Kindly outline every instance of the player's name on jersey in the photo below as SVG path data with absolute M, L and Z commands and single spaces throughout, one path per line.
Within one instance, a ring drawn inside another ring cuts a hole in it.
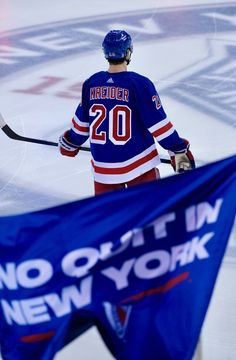
M 124 88 L 112 86 L 96 86 L 98 87 L 94 87 L 90 88 L 90 100 L 103 99 L 108 99 L 119 100 L 127 102 L 129 101 L 129 90 Z

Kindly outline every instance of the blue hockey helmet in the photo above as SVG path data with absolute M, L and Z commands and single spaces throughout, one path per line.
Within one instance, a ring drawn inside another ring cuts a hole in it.
M 108 61 L 110 60 L 119 61 L 126 60 L 130 61 L 130 56 L 133 50 L 132 40 L 131 37 L 126 31 L 122 30 L 111 30 L 105 37 L 103 41 L 102 46 L 105 57 Z

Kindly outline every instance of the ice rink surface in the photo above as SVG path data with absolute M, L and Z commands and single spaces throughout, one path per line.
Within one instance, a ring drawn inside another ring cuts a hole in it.
M 93 73 L 108 67 L 101 51 L 101 43 L 104 36 L 110 29 L 123 28 L 133 36 L 134 51 L 129 69 L 143 74 L 152 79 L 156 86 L 167 114 L 182 135 L 190 140 L 192 150 L 199 166 L 234 154 L 236 147 L 236 101 L 236 1 L 158 0 L 133 0 L 116 2 L 107 0 L 95 0 L 88 2 L 77 0 L 58 1 L 0 0 L 0 110 L 6 122 L 18 133 L 25 136 L 57 141 L 60 134 L 67 129 L 79 101 L 82 82 Z M 57 148 L 11 140 L 1 130 L 0 135 L 1 150 L 0 155 L 0 216 L 15 214 L 44 208 L 94 195 L 89 154 L 81 152 L 77 158 L 71 159 L 60 156 Z M 236 267 L 236 234 L 233 230 L 201 335 L 198 359 L 207 360 L 236 360 L 236 289 L 235 285 Z M 111 356 L 105 348 L 94 328 L 60 352 L 55 359 L 112 360 Z M 169 165 L 161 165 L 160 170 L 163 177 L 173 175 Z

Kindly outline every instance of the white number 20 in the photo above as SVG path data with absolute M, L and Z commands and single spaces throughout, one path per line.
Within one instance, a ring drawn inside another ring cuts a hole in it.
M 107 117 L 107 111 L 106 107 L 102 104 L 93 104 L 89 111 L 89 116 L 96 116 L 91 125 L 91 137 L 90 142 L 100 144 L 105 144 L 107 140 L 107 135 L 111 142 L 117 145 L 124 145 L 131 137 L 131 110 L 128 106 L 124 105 L 116 105 L 109 111 L 107 132 L 99 129 L 101 125 Z

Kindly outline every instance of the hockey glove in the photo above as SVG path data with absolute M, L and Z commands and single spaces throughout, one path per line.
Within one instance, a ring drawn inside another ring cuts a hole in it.
M 171 160 L 171 164 L 175 172 L 180 173 L 194 169 L 196 167 L 195 165 L 195 161 L 193 155 L 189 149 L 190 145 L 188 141 L 184 139 L 184 141 L 186 144 L 186 149 L 182 150 L 184 151 L 175 152 L 169 151 L 170 158 Z
M 59 139 L 59 149 L 61 154 L 65 156 L 74 157 L 78 154 L 79 150 L 79 146 L 71 143 L 68 139 L 68 132 L 70 131 L 66 131 L 63 136 L 62 134 Z

